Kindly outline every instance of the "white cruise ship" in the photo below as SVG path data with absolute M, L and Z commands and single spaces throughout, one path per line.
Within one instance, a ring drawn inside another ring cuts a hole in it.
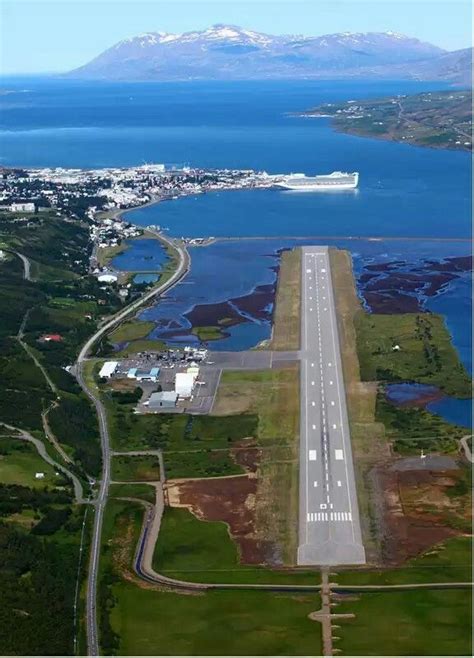
M 350 173 L 335 171 L 330 174 L 308 177 L 304 174 L 292 174 L 277 181 L 277 185 L 285 189 L 303 191 L 328 190 L 343 190 L 354 189 L 358 186 L 359 172 L 354 172 Z

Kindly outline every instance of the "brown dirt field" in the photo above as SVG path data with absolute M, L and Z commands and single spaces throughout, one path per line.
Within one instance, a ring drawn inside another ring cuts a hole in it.
M 246 564 L 261 564 L 270 561 L 273 553 L 273 547 L 271 542 L 259 540 L 255 532 L 255 502 L 257 491 L 257 480 L 249 476 L 233 476 L 225 478 L 210 478 L 182 481 L 168 481 L 168 489 L 170 504 L 175 507 L 187 507 L 200 519 L 211 521 L 222 521 L 228 524 L 230 534 L 239 547 L 242 562 Z
M 405 561 L 421 554 L 436 544 L 454 536 L 463 534 L 459 524 L 470 522 L 470 505 L 466 496 L 456 498 L 448 495 L 447 491 L 455 484 L 459 476 L 459 471 L 446 471 L 436 472 L 427 470 L 395 471 L 388 466 L 377 466 L 372 473 L 375 491 L 380 498 L 378 525 L 382 530 L 382 559 L 384 564 L 399 565 Z
M 232 456 L 236 463 L 244 468 L 247 472 L 256 473 L 261 457 L 262 453 L 255 443 L 255 439 L 252 438 L 246 439 L 236 443 L 234 447 L 231 451 Z
M 140 387 L 136 380 L 129 379 L 125 377 L 122 378 L 118 379 L 109 380 L 104 388 L 105 391 L 118 391 L 122 392 L 127 391 L 134 391 L 137 386 Z
M 257 471 L 256 517 L 255 528 L 260 542 L 272 545 L 272 564 L 292 566 L 296 560 L 298 502 L 299 393 L 299 370 L 296 365 L 284 369 L 248 372 L 238 371 L 223 373 L 214 410 L 218 414 L 237 413 L 257 413 L 259 417 L 257 445 L 261 449 L 259 465 Z
M 270 342 L 270 348 L 276 350 L 299 350 L 300 344 L 301 267 L 301 249 L 297 249 L 283 252 L 281 256 L 276 297 L 272 340 Z

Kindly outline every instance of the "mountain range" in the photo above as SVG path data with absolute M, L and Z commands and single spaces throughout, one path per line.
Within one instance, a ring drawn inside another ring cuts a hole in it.
M 470 83 L 472 49 L 449 52 L 429 43 L 394 32 L 340 33 L 315 37 L 291 35 L 271 35 L 244 29 L 237 26 L 217 24 L 205 30 L 176 34 L 161 32 L 151 32 L 120 41 L 83 66 L 68 73 L 68 77 L 119 80 L 196 80 L 280 79 L 289 78 L 310 79 L 351 78 L 382 79 L 394 78 L 431 80 L 436 79 L 462 83 Z

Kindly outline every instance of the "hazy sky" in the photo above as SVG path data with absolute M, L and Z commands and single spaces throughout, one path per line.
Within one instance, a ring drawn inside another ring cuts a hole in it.
M 69 70 L 84 63 L 121 39 L 148 31 L 180 32 L 205 28 L 215 23 L 231 23 L 259 31 L 316 35 L 345 31 L 396 31 L 434 43 L 449 50 L 471 46 L 471 15 L 470 2 L 453 0 L 373 0 L 369 3 L 349 0 L 254 0 L 243 2 L 236 0 L 82 0 L 0 0 L 1 24 L 0 71 L 4 73 L 25 73 Z

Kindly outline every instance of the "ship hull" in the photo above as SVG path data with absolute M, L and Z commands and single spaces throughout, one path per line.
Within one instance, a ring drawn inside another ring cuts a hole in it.
M 284 177 L 276 181 L 277 186 L 280 188 L 293 191 L 306 191 L 310 192 L 321 191 L 334 191 L 353 190 L 358 187 L 359 177 L 359 172 L 354 172 L 349 174 L 341 172 L 334 172 L 330 174 L 312 177 L 308 177 L 303 174 L 296 174 Z
M 302 192 L 311 191 L 311 192 L 318 191 L 332 191 L 353 190 L 357 188 L 357 184 L 329 184 L 301 185 L 295 185 L 283 183 L 278 183 L 278 187 L 282 189 Z

